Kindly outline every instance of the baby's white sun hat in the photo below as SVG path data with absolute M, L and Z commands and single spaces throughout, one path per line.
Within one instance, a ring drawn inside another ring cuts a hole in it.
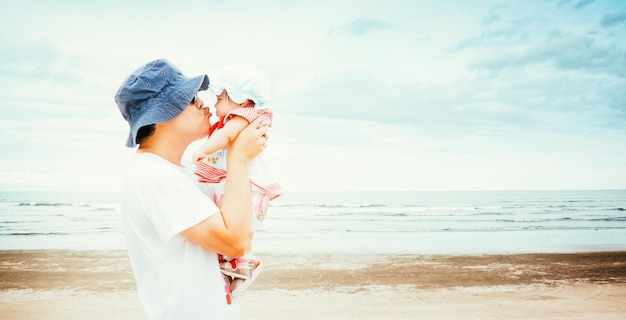
M 211 80 L 209 88 L 212 92 L 217 95 L 221 94 L 224 89 L 231 100 L 237 103 L 243 103 L 247 98 L 255 103 L 255 108 L 265 108 L 269 104 L 270 98 L 269 85 L 267 80 L 263 73 L 253 65 L 244 63 L 236 63 L 219 68 L 209 75 Z

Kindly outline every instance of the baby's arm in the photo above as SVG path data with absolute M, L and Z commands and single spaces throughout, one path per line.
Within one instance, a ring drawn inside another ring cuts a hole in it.
M 213 132 L 206 141 L 193 155 L 193 161 L 197 164 L 208 155 L 227 146 L 230 142 L 234 140 L 237 136 L 249 123 L 246 119 L 240 116 L 235 116 L 226 122 L 223 127 Z

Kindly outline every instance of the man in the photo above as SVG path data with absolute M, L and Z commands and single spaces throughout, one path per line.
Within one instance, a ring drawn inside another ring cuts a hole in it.
M 121 207 L 128 252 L 138 290 L 140 305 L 148 319 L 241 319 L 241 308 L 236 300 L 231 302 L 218 266 L 217 253 L 238 258 L 250 249 L 249 230 L 251 200 L 248 173 L 248 162 L 265 147 L 267 127 L 258 128 L 261 119 L 250 124 L 228 147 L 226 187 L 220 209 L 204 194 L 210 192 L 197 183 L 191 167 L 186 167 L 182 160 L 183 153 L 190 143 L 206 136 L 210 125 L 209 119 L 211 114 L 197 95 L 198 91 L 207 89 L 210 79 L 205 75 L 187 78 L 167 60 L 154 60 L 134 71 L 120 87 L 115 97 L 119 110 L 130 126 L 127 147 L 138 147 L 131 161 L 122 191 Z

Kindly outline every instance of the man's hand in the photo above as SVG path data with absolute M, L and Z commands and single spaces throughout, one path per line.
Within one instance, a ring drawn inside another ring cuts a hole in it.
M 231 157 L 235 160 L 239 160 L 247 162 L 257 156 L 265 148 L 267 141 L 267 132 L 269 128 L 268 126 L 259 127 L 265 116 L 260 116 L 249 124 L 247 127 L 242 130 L 236 138 L 229 146 L 229 152 L 228 159 L 230 163 Z

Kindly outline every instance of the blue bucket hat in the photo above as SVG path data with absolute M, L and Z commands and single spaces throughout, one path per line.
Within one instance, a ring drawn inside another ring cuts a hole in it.
M 198 91 L 208 89 L 209 79 L 207 75 L 202 75 L 191 78 L 186 77 L 166 59 L 159 59 L 148 63 L 134 71 L 122 84 L 115 95 L 115 100 L 122 115 L 129 124 L 130 130 L 126 145 L 128 147 L 135 147 L 137 132 L 143 126 L 166 122 L 178 116 L 187 106 Z

